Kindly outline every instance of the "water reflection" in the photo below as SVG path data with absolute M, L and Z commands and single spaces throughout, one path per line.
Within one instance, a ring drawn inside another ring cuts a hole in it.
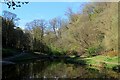
M 14 80 L 12 79 L 18 80 L 16 79 L 22 80 L 26 80 L 32 78 L 30 79 L 35 78 L 55 78 L 57 80 L 59 78 L 79 78 L 77 79 L 82 78 L 103 78 L 105 77 L 112 78 L 110 77 L 114 78 L 118 78 L 118 73 L 110 70 L 102 71 L 97 70 L 92 68 L 88 68 L 87 66 L 83 66 L 70 64 L 65 64 L 62 60 L 61 62 L 55 61 L 51 61 L 41 60 L 37 61 L 39 60 L 35 61 L 33 61 L 21 63 L 14 65 L 4 65 L 3 68 L 3 79 L 7 79 L 12 80 L 10 79 Z

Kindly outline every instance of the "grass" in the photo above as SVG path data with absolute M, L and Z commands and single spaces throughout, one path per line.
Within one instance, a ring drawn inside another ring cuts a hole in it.
M 120 59 L 120 57 L 118 57 L 118 55 L 116 51 L 109 51 L 109 52 L 102 54 L 104 55 L 99 55 L 91 57 L 83 58 L 75 58 L 76 63 L 77 62 L 81 61 L 81 59 L 85 61 L 83 62 L 87 62 L 85 63 L 91 67 L 98 68 L 103 67 L 113 69 L 113 67 L 120 65 L 118 62 L 118 59 Z M 72 57 L 71 56 L 71 58 L 72 58 Z
M 110 54 L 110 52 L 108 56 L 108 53 L 107 55 L 100 55 L 92 57 L 87 58 L 83 58 L 77 57 L 77 58 L 74 56 L 70 56 L 70 59 L 66 61 L 69 61 L 75 63 L 83 63 L 94 67 L 98 67 L 102 66 L 106 68 L 112 68 L 119 65 L 118 63 L 118 59 L 120 59 L 120 57 L 116 56 L 115 54 L 113 57 L 113 51 L 112 54 L 111 52 L 112 56 L 109 56 Z M 12 58 L 13 61 L 17 61 L 26 60 L 30 59 L 39 58 L 39 56 L 43 56 L 43 57 L 45 56 L 38 54 L 40 55 L 36 54 L 30 53 L 29 54 L 25 54 L 18 56 L 14 58 Z M 9 49 L 5 50 L 7 49 L 3 49 L 4 53 L 6 50 L 7 53 L 11 51 L 12 54 L 12 50 L 7 50 Z
M 115 66 L 119 65 L 118 62 L 119 57 L 117 56 L 112 57 L 100 55 L 98 56 L 93 57 L 89 58 L 87 58 L 83 59 L 87 62 L 88 65 L 92 65 L 101 66 L 102 64 L 103 63 L 104 63 L 106 68 L 113 68 Z

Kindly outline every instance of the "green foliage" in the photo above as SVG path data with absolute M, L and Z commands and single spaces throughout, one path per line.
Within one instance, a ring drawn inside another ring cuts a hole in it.
M 91 47 L 86 50 L 89 55 L 90 56 L 91 56 L 95 55 L 96 51 L 96 48 L 95 47 Z
M 98 55 L 97 53 L 101 51 L 103 48 L 100 46 L 96 46 L 98 47 L 92 46 L 94 47 L 88 47 L 90 48 L 86 49 L 86 51 L 89 56 L 93 56 Z
M 64 51 L 60 49 L 53 46 L 49 47 L 51 48 L 51 50 L 50 54 L 56 55 L 60 55 L 64 54 Z
M 114 6 L 115 7 L 114 12 L 117 12 L 117 11 L 116 7 L 114 3 L 90 3 L 86 5 L 85 5 L 83 14 L 73 12 L 72 9 L 69 8 L 66 14 L 68 17 L 68 21 L 65 22 L 64 19 L 61 23 L 61 27 L 57 26 L 58 25 L 53 26 L 53 31 L 52 31 L 47 35 L 45 37 L 46 43 L 58 49 L 54 49 L 56 50 L 59 49 L 58 52 L 60 52 L 64 51 L 65 48 L 67 50 L 65 51 L 70 51 L 72 52 L 66 52 L 66 54 L 71 55 L 73 55 L 72 50 L 78 52 L 84 52 L 86 48 L 87 53 L 92 56 L 92 55 L 96 55 L 103 50 L 110 49 L 115 48 L 113 49 L 117 48 L 117 28 L 117 20 L 116 22 L 117 15 L 115 15 L 116 14 L 111 12 L 113 11 L 110 9 L 114 8 L 111 6 Z M 57 39 L 55 36 L 57 33 L 58 31 L 59 33 L 59 35 L 57 35 Z M 57 30 L 55 30 L 55 28 L 60 28 Z M 92 46 L 94 45 L 100 45 L 98 46 Z M 110 14 L 106 16 L 105 14 Z M 114 19 L 112 21 L 111 23 L 111 19 Z M 57 22 L 57 19 L 54 21 Z M 109 17 L 112 16 L 113 16 L 112 18 Z M 77 52 L 76 54 L 78 54 Z
M 118 56 L 114 57 L 104 56 L 105 55 L 101 55 L 92 57 L 88 58 L 85 58 L 85 60 L 87 63 L 88 64 L 92 66 L 92 64 L 94 68 L 94 65 L 99 67 L 101 64 L 103 66 L 104 64 L 104 67 L 108 68 L 112 68 L 118 65 L 119 65 L 118 62 L 119 57 Z
M 61 54 L 74 55 L 78 55 L 78 53 L 81 53 L 86 51 L 87 52 L 82 54 L 87 54 L 90 56 L 99 55 L 97 54 L 103 50 L 108 50 L 112 49 L 117 50 L 118 46 L 118 25 L 117 27 L 118 19 L 117 21 L 118 16 L 116 13 L 118 12 L 116 3 L 88 3 L 90 4 L 86 4 L 83 10 L 83 13 L 81 13 L 73 12 L 72 9 L 69 8 L 66 14 L 68 16 L 68 20 L 59 18 L 54 18 L 47 22 L 45 20 L 41 19 L 34 20 L 26 24 L 27 28 L 25 31 L 24 31 L 19 28 L 15 27 L 15 23 L 16 15 L 13 16 L 15 16 L 13 20 L 11 17 L 5 18 L 3 18 L 3 26 L 4 26 L 2 31 L 3 35 L 3 46 L 6 47 L 23 48 L 27 48 L 25 49 L 30 50 L 37 51 L 50 54 L 54 54 L 58 55 Z M 6 15 L 5 13 L 4 17 Z M 46 28 L 47 26 L 47 30 Z
M 46 25 L 46 21 L 42 19 L 38 20 L 40 19 L 35 19 L 37 20 L 34 20 L 28 23 L 26 23 L 26 28 L 27 26 L 26 30 L 26 32 L 27 30 L 30 35 L 30 39 L 29 37 L 30 43 L 30 49 L 34 51 L 43 52 L 47 52 L 44 50 L 48 48 L 45 47 L 47 47 L 45 43 L 45 41 L 43 41 L 44 37 L 44 32 Z
M 2 44 L 3 48 L 6 48 L 19 49 L 22 51 L 23 49 L 26 50 L 30 50 L 30 34 L 26 32 L 23 31 L 20 27 L 16 27 L 16 23 L 14 23 L 20 19 L 16 17 L 18 16 L 17 15 L 13 13 L 6 11 L 3 12 L 2 23 Z M 15 53 L 13 51 L 13 53 L 9 50 L 3 50 L 3 54 L 5 55 L 8 54 L 6 55 L 11 55 Z M 16 53 L 17 55 L 17 52 Z

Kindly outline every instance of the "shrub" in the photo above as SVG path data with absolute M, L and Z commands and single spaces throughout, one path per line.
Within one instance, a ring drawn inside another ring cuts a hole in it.
M 99 53 L 103 48 L 100 46 L 96 46 L 98 47 L 90 47 L 87 49 L 86 50 L 87 54 L 90 56 L 94 56 L 99 55 L 96 53 Z

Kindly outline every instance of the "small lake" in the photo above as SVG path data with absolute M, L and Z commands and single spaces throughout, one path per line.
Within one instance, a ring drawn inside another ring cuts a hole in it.
M 84 65 L 82 66 L 83 65 L 78 65 L 74 64 L 64 63 L 64 61 L 57 61 L 41 60 L 32 60 L 34 61 L 29 60 L 31 61 L 19 62 L 17 64 L 11 65 L 3 65 L 2 68 L 3 66 L 2 71 L 3 69 L 2 74 L 3 80 L 28 80 L 38 78 L 36 79 L 40 80 L 38 79 L 43 80 L 47 78 L 47 80 L 50 79 L 57 80 L 61 78 L 63 79 L 67 78 L 71 79 L 76 78 L 78 80 L 82 78 L 118 78 L 118 74 L 120 74 L 120 73 L 115 72 L 111 70 L 106 69 L 96 70 L 98 69 L 89 68 L 89 67 Z

